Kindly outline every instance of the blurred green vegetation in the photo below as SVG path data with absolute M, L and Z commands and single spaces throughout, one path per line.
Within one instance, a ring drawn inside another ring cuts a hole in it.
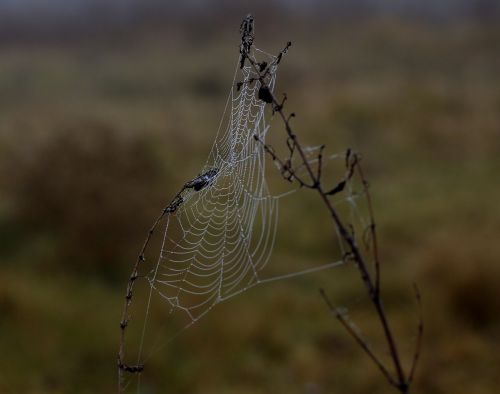
M 0 51 L 0 349 L 0 393 L 103 393 L 115 391 L 118 326 L 127 275 L 150 223 L 185 181 L 196 175 L 206 158 L 222 112 L 236 60 L 238 20 L 208 37 L 189 27 L 138 35 L 129 43 L 90 41 L 74 45 L 54 43 L 3 45 Z M 351 147 L 361 152 L 373 192 L 383 260 L 383 284 L 388 312 L 398 333 L 400 347 L 410 363 L 415 337 L 415 311 L 410 282 L 419 282 L 423 296 L 426 331 L 414 392 L 495 393 L 500 383 L 499 257 L 500 215 L 498 176 L 500 167 L 500 31 L 497 26 L 465 23 L 434 25 L 394 19 L 377 19 L 346 24 L 280 21 L 257 32 L 257 46 L 274 52 L 290 39 L 294 44 L 282 65 L 276 91 L 289 93 L 288 109 L 298 114 L 294 124 L 301 139 L 310 144 L 325 143 L 332 154 Z M 209 393 L 385 393 L 390 391 L 380 374 L 327 311 L 316 290 L 322 285 L 336 304 L 351 307 L 353 319 L 376 346 L 381 342 L 357 274 L 345 267 L 254 289 L 222 305 L 159 352 L 143 381 L 143 392 Z M 329 261 L 333 232 L 322 208 L 304 191 L 285 210 L 272 264 L 284 272 L 290 265 L 305 266 Z M 282 129 L 276 121 L 270 139 L 279 144 Z

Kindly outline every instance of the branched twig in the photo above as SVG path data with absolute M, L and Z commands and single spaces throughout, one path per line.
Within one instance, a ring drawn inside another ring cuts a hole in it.
M 315 188 L 315 185 L 306 183 L 301 177 L 296 174 L 296 170 L 292 167 L 290 159 L 284 160 L 279 157 L 275 152 L 273 148 L 269 145 L 264 143 L 259 137 L 259 136 L 255 134 L 254 139 L 262 144 L 264 150 L 270 155 L 272 159 L 277 165 L 283 178 L 290 182 L 297 181 L 301 187 L 311 188 Z
M 242 41 L 240 48 L 241 57 L 240 62 L 241 68 L 248 61 L 256 76 L 251 78 L 252 83 L 257 80 L 260 84 L 257 98 L 271 105 L 273 113 L 278 113 L 283 122 L 286 134 L 286 142 L 289 152 L 289 157 L 285 160 L 279 158 L 273 148 L 255 136 L 256 140 L 261 142 L 264 149 L 278 165 L 282 176 L 288 181 L 297 181 L 299 185 L 316 190 L 321 200 L 330 214 L 340 236 L 347 245 L 349 249 L 345 256 L 354 262 L 359 272 L 382 328 L 394 369 L 394 376 L 369 347 L 364 339 L 360 337 L 339 311 L 333 307 L 323 291 L 322 296 L 330 309 L 345 328 L 378 367 L 388 381 L 402 393 L 408 393 L 420 352 L 423 325 L 421 316 L 419 326 L 419 336 L 411 370 L 408 375 L 404 372 L 392 330 L 389 324 L 380 294 L 380 265 L 376 233 L 376 228 L 369 187 L 360 164 L 358 155 L 348 150 L 346 156 L 346 173 L 343 179 L 333 188 L 325 188 L 321 181 L 323 145 L 317 157 L 318 167 L 314 172 L 311 164 L 306 155 L 304 150 L 292 128 L 290 121 L 295 114 L 286 115 L 284 111 L 285 96 L 280 103 L 269 88 L 267 78 L 270 74 L 270 66 L 278 64 L 291 45 L 290 41 L 270 65 L 257 62 L 250 53 L 254 38 L 253 33 L 254 29 L 252 16 L 248 16 L 241 25 Z M 353 176 L 356 170 L 360 177 L 367 201 L 370 219 L 369 230 L 371 237 L 374 271 L 373 279 L 363 255 L 357 244 L 356 239 L 352 226 L 343 222 L 332 203 L 330 197 L 341 192 Z M 301 161 L 300 166 L 305 168 L 309 181 L 298 178 L 292 164 L 292 158 L 296 151 Z M 420 305 L 420 296 L 417 290 L 417 299 Z
M 346 173 L 343 179 L 334 187 L 330 190 L 325 192 L 325 195 L 332 196 L 343 191 L 346 185 L 351 179 L 354 173 L 354 171 L 359 162 L 358 156 L 352 153 L 351 149 L 348 149 L 346 153 L 346 158 L 345 162 L 346 168 Z

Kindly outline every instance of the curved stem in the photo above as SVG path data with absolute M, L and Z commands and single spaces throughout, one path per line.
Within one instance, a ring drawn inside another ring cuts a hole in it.
M 120 324 L 120 340 L 118 356 L 118 392 L 120 393 L 124 392 L 123 382 L 125 372 L 134 373 L 140 373 L 143 369 L 143 365 L 128 365 L 124 362 L 125 356 L 125 339 L 126 329 L 130 321 L 129 312 L 130 306 L 132 302 L 134 285 L 138 275 L 139 264 L 145 261 L 145 253 L 154 232 L 159 223 L 168 211 L 164 209 L 152 225 L 144 242 L 139 255 L 133 266 L 128 282 L 124 302 Z

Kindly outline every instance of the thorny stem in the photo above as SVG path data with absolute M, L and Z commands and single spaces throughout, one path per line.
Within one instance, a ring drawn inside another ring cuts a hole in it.
M 375 280 L 371 276 L 367 264 L 358 246 L 354 235 L 350 232 L 337 213 L 328 197 L 332 192 L 336 192 L 337 187 L 330 192 L 325 190 L 321 182 L 322 147 L 318 156 L 318 169 L 316 175 L 299 141 L 290 124 L 290 119 L 294 114 L 287 116 L 283 110 L 284 99 L 280 104 L 265 82 L 269 71 L 269 65 L 263 71 L 259 65 L 250 55 L 250 48 L 253 42 L 253 18 L 249 15 L 243 22 L 241 26 L 242 40 L 240 51 L 242 57 L 240 62 L 241 68 L 247 60 L 258 77 L 253 78 L 259 81 L 263 95 L 259 90 L 259 98 L 272 105 L 273 113 L 278 113 L 283 122 L 287 136 L 287 143 L 291 156 L 296 149 L 310 179 L 310 185 L 297 177 L 291 165 L 291 159 L 284 161 L 277 156 L 272 148 L 259 139 L 267 153 L 280 165 L 282 174 L 288 181 L 296 179 L 300 185 L 316 190 L 320 198 L 329 212 L 342 238 L 349 247 L 352 258 L 355 262 L 382 327 L 396 374 L 396 380 L 391 376 L 386 368 L 371 350 L 366 341 L 357 334 L 343 316 L 329 301 L 323 291 L 322 296 L 330 309 L 348 332 L 352 336 L 379 368 L 390 384 L 396 387 L 401 393 L 405 394 L 409 392 L 409 388 L 419 356 L 423 326 L 421 316 L 418 331 L 417 350 L 415 351 L 412 368 L 408 377 L 403 370 L 401 360 L 387 316 L 380 295 L 380 268 L 373 210 L 367 182 L 356 155 L 353 166 L 356 166 L 364 187 L 367 198 L 370 220 L 370 227 L 375 273 Z M 290 45 L 290 42 L 275 60 L 275 65 L 279 62 Z M 416 289 L 417 300 L 420 308 L 420 295 Z M 348 170 L 353 172 L 353 167 Z M 287 176 L 283 175 L 286 170 Z

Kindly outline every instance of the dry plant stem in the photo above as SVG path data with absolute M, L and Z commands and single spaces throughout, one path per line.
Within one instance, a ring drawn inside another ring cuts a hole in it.
M 358 160 L 356 167 L 364 188 L 370 221 L 369 231 L 370 230 L 373 253 L 373 259 L 375 274 L 375 290 L 378 294 L 380 290 L 380 264 L 378 250 L 378 246 L 376 230 L 376 223 L 375 223 L 373 207 L 369 185 L 366 179 L 363 171 L 362 166 Z
M 418 313 L 418 328 L 417 337 L 414 354 L 413 360 L 408 379 L 408 385 L 413 381 L 414 375 L 418 362 L 420 355 L 420 351 L 422 344 L 423 332 L 424 328 L 423 323 L 423 315 L 421 298 L 420 291 L 415 283 L 413 284 L 414 290 L 417 303 Z
M 178 194 L 174 198 L 170 204 L 164 209 L 154 222 L 147 235 L 138 257 L 133 266 L 131 274 L 128 281 L 122 314 L 120 324 L 120 339 L 118 357 L 117 363 L 118 367 L 118 393 L 124 393 L 124 373 L 126 372 L 134 374 L 143 372 L 144 364 L 131 365 L 125 364 L 125 338 L 126 330 L 130 321 L 129 310 L 132 303 L 134 284 L 138 277 L 138 269 L 141 262 L 145 262 L 145 254 L 153 234 L 161 220 L 165 217 L 165 215 L 173 213 L 182 202 L 181 195 L 187 187 L 187 183 Z
M 324 290 L 320 288 L 320 293 L 326 304 L 346 330 L 353 338 L 378 367 L 382 373 L 386 378 L 390 384 L 396 386 L 397 384 L 393 379 L 389 372 L 385 367 L 378 357 L 374 354 L 367 342 L 361 337 L 349 323 L 345 318 L 342 313 L 338 308 L 335 308 L 327 296 Z
M 371 276 L 366 262 L 354 238 L 340 218 L 328 197 L 328 192 L 324 190 L 321 180 L 321 168 L 315 174 L 309 161 L 301 145 L 290 124 L 290 118 L 295 115 L 286 116 L 283 109 L 283 103 L 278 102 L 273 93 L 267 88 L 270 99 L 269 103 L 273 105 L 273 112 L 277 112 L 282 120 L 287 134 L 287 140 L 291 153 L 296 149 L 311 181 L 307 183 L 297 177 L 288 162 L 279 159 L 272 148 L 265 144 L 264 148 L 281 167 L 282 175 L 285 171 L 290 175 L 284 178 L 290 181 L 295 178 L 301 186 L 305 186 L 316 190 L 332 218 L 342 238 L 349 247 L 351 256 L 358 269 L 383 330 L 395 371 L 396 379 L 392 378 L 388 371 L 370 349 L 365 340 L 358 335 L 332 305 L 332 310 L 343 325 L 378 366 L 391 385 L 395 386 L 401 393 L 408 393 L 410 380 L 403 370 L 401 361 L 394 337 L 387 318 L 380 295 L 380 272 L 372 205 L 370 196 L 368 192 L 368 203 L 371 222 L 371 233 L 373 246 L 375 273 L 375 281 Z M 249 54 L 249 50 L 241 51 L 243 57 L 248 61 L 256 74 L 261 87 L 268 87 L 265 80 L 266 72 L 262 73 L 256 62 Z M 357 166 L 366 192 L 368 189 L 368 185 L 364 177 L 361 167 Z M 416 355 L 414 359 L 414 365 L 418 359 L 420 341 L 418 341 Z M 322 165 L 322 148 L 318 157 L 318 165 Z M 359 160 L 355 156 L 356 166 Z M 294 148 L 290 148 L 290 140 Z M 324 296 L 325 301 L 329 300 Z
M 130 366 L 124 363 L 125 353 L 125 337 L 126 331 L 129 321 L 129 309 L 132 302 L 134 284 L 138 276 L 138 272 L 139 264 L 145 260 L 144 254 L 155 230 L 158 224 L 167 212 L 163 210 L 150 229 L 142 247 L 141 251 L 134 265 L 128 283 L 124 303 L 120 325 L 120 341 L 118 357 L 118 371 L 119 375 L 118 384 L 118 389 L 119 393 L 123 393 L 124 372 L 135 373 L 140 373 L 143 369 L 143 365 L 138 365 Z

